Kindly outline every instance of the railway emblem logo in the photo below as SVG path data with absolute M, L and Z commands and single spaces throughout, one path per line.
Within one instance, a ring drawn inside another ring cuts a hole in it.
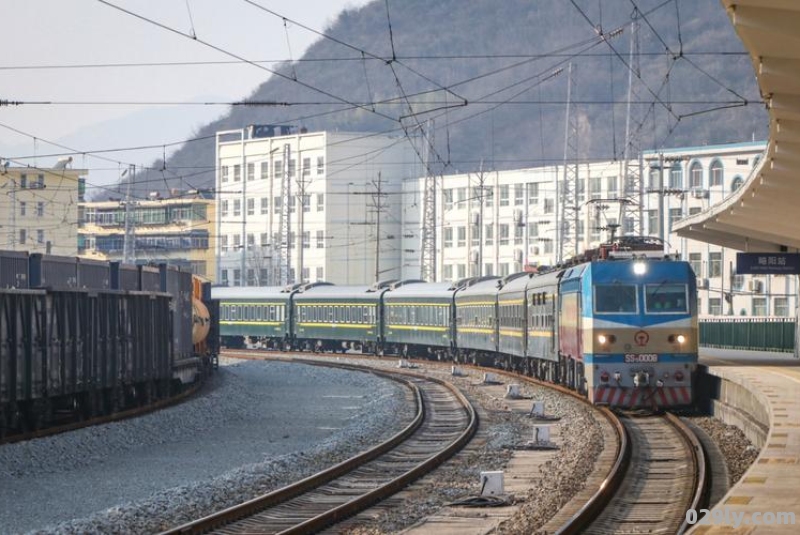
M 635 343 L 639 346 L 646 346 L 649 341 L 649 335 L 645 330 L 641 330 L 636 332 L 634 336 Z

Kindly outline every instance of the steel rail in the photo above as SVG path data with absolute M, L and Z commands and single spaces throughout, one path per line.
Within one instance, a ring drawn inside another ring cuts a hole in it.
M 420 390 L 411 379 L 430 381 L 444 386 L 453 393 L 468 415 L 468 424 L 466 429 L 444 449 L 435 454 L 402 475 L 358 497 L 304 521 L 293 527 L 285 530 L 280 533 L 311 533 L 348 517 L 395 493 L 457 452 L 471 439 L 477 428 L 477 414 L 467 399 L 454 387 L 445 382 L 415 374 L 398 371 L 386 372 L 367 367 L 334 362 L 323 362 L 292 358 L 278 358 L 277 360 L 320 366 L 326 366 L 366 372 L 403 382 L 412 389 L 417 407 L 417 412 L 412 422 L 388 440 L 364 452 L 325 470 L 295 483 L 189 523 L 167 530 L 163 534 L 204 533 L 257 514 L 265 510 L 303 495 L 344 475 L 396 448 L 415 434 L 427 417 L 426 408 Z

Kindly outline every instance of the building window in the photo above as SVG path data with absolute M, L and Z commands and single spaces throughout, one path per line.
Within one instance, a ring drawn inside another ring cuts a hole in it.
M 44 215 L 44 202 L 37 202 L 37 217 L 43 217 Z
M 465 226 L 457 227 L 457 247 L 466 247 L 466 230 L 467 230 Z
M 222 235 L 220 241 L 221 251 L 224 253 L 228 251 L 228 236 L 226 235 Z
M 260 233 L 260 246 L 263 247 L 268 247 L 269 243 L 268 238 L 269 240 L 269 236 L 268 233 L 264 232 L 265 233 Z
M 710 252 L 709 255 L 709 264 L 708 266 L 709 270 L 708 274 L 709 278 L 720 277 L 722 274 L 722 252 Z
M 255 269 L 249 268 L 247 270 L 247 285 L 250 286 L 255 286 L 256 284 L 256 276 Z
M 453 227 L 447 227 L 443 229 L 443 248 L 451 248 L 453 245 Z
M 237 250 L 241 248 L 241 242 L 242 236 L 239 234 L 234 234 L 233 237 L 233 250 Z
M 514 202 L 515 206 L 524 204 L 525 197 L 524 190 L 525 184 L 514 184 Z
M 322 230 L 317 230 L 316 233 L 316 247 L 319 248 L 324 248 L 325 244 L 324 243 L 324 231 Z
M 688 257 L 688 261 L 696 277 L 702 277 L 702 253 L 689 253 Z
M 509 274 L 509 264 L 507 263 L 503 263 L 499 264 L 498 276 L 503 277 L 508 276 Z
M 269 178 L 269 163 L 270 162 L 266 161 L 260 163 L 260 179 L 265 180 Z
M 491 263 L 488 263 L 484 264 L 484 272 L 483 274 L 487 276 L 492 276 L 493 274 L 493 269 L 494 265 Z
M 275 160 L 273 164 L 273 168 L 274 178 L 279 178 L 277 179 L 283 178 L 283 164 L 282 160 Z
M 669 185 L 671 189 L 683 189 L 683 183 L 682 170 L 680 166 L 676 165 L 670 169 L 670 174 Z
M 227 166 L 222 166 L 221 169 L 221 182 L 227 182 L 229 178 L 229 167 Z
M 607 185 L 607 193 L 608 197 L 616 199 L 618 196 L 618 176 L 606 177 Z
M 19 232 L 19 243 L 21 244 L 25 244 L 27 235 L 26 234 L 26 229 L 20 229 Z
M 251 248 L 255 246 L 255 235 L 252 233 L 248 233 L 247 236 L 247 246 Z
M 521 245 L 523 241 L 525 226 L 515 225 L 514 228 L 514 245 Z
M 324 193 L 318 193 L 316 196 L 316 204 L 317 204 L 316 208 L 317 212 L 323 212 L 324 210 Z
M 504 245 L 508 245 L 509 241 L 509 234 L 510 232 L 508 224 L 500 224 L 499 227 L 498 245 L 502 246 Z
M 309 249 L 310 247 L 311 235 L 310 231 L 304 231 L 302 237 L 302 245 L 303 249 Z M 307 275 L 305 278 L 307 279 Z
M 25 216 L 26 214 L 26 202 L 22 201 L 23 202 L 19 202 L 20 216 Z
M 734 192 L 738 190 L 742 185 L 744 181 L 742 177 L 737 175 L 733 179 L 731 185 L 731 191 Z
M 452 264 L 448 264 L 443 266 L 443 278 L 446 280 L 452 280 L 453 276 L 453 266 Z
M 485 246 L 492 246 L 494 242 L 494 224 L 486 224 L 484 227 L 484 234 L 483 238 Z
M 324 163 L 324 157 L 322 156 L 318 156 L 317 159 L 317 172 L 316 170 L 317 175 L 320 175 L 324 173 L 325 164 Z
M 702 165 L 696 161 L 691 164 L 689 174 L 690 172 L 690 188 L 695 189 L 701 189 L 703 186 L 703 172 Z
M 767 316 L 767 305 L 765 297 L 754 297 L 752 301 L 752 316 Z
M 689 210 L 689 214 L 690 216 L 693 215 L 700 213 L 702 211 L 702 207 L 690 207 Z
M 466 188 L 456 188 L 456 200 L 457 208 L 460 209 L 465 207 L 464 203 L 466 199 Z
M 239 269 L 235 269 L 233 270 L 234 276 L 234 285 L 236 286 L 240 286 L 241 284 L 241 270 Z
M 310 176 L 311 172 L 311 159 L 309 158 L 303 158 L 302 161 L 302 176 Z
M 237 164 L 233 166 L 233 181 L 236 182 L 240 182 L 241 180 L 241 165 Z
M 722 305 L 721 298 L 716 297 L 710 297 L 709 300 L 709 306 L 708 313 L 711 315 L 722 315 Z
M 44 235 L 44 230 L 37 230 L 37 243 L 40 244 L 44 244 L 45 240 Z
M 303 212 L 308 214 L 311 210 L 311 195 L 303 195 L 302 198 Z
M 539 183 L 527 183 L 528 193 L 528 204 L 538 204 L 539 190 Z
M 464 264 L 459 264 L 457 265 L 457 269 L 458 279 L 462 279 L 466 277 L 466 265 Z
M 710 177 L 710 186 L 722 186 L 724 177 L 723 172 L 723 166 L 720 160 L 714 160 L 711 165 L 709 169 Z
M 445 210 L 451 210 L 453 207 L 453 189 L 444 189 L 442 192 L 444 207 Z
M 288 174 L 289 178 L 294 178 L 296 173 L 296 160 L 294 159 L 289 159 L 288 166 Z
M 266 268 L 260 268 L 258 274 L 259 272 L 259 279 L 257 283 L 262 286 L 264 286 L 268 284 L 268 269 Z
M 669 211 L 670 231 L 676 222 L 678 222 L 682 217 L 682 208 L 670 208 Z
M 309 280 L 310 276 L 310 268 L 304 267 L 302 270 L 301 274 L 302 280 L 301 282 L 306 282 Z
M 509 185 L 501 185 L 499 188 L 499 207 L 509 206 Z
M 268 214 L 269 208 L 269 198 L 267 197 L 262 197 L 260 200 L 260 215 L 264 215 Z
M 590 189 L 590 194 L 601 194 L 602 190 L 602 177 L 589 177 Z
M 247 163 L 247 181 L 253 181 L 255 178 L 255 163 Z
M 543 213 L 546 214 L 550 214 L 554 212 L 554 206 L 555 204 L 554 199 L 546 198 L 544 200 L 544 204 Z
M 224 200 L 222 201 L 221 202 L 221 215 L 222 217 L 226 217 L 228 216 L 229 206 L 229 201 L 225 200 Z
M 228 286 L 229 282 L 229 277 L 228 270 L 224 268 L 221 272 L 222 281 L 221 281 L 223 285 Z
M 658 227 L 658 210 L 648 210 L 647 213 L 649 233 L 651 235 L 658 235 L 659 230 Z
M 789 312 L 788 297 L 775 297 L 774 300 L 774 316 L 783 317 L 789 316 Z
M 280 197 L 274 197 L 273 206 L 273 211 L 277 213 L 282 207 L 282 198 Z
M 319 281 L 323 281 L 324 279 L 324 268 L 322 267 L 317 267 L 316 270 L 316 280 Z
M 241 216 L 241 200 L 237 199 L 233 201 L 233 215 L 234 217 L 239 216 Z
M 253 198 L 248 198 L 247 201 L 247 215 L 251 215 L 251 216 L 255 214 L 255 199 Z
M 292 196 L 289 200 L 289 212 L 290 214 L 295 213 L 298 202 L 296 197 Z

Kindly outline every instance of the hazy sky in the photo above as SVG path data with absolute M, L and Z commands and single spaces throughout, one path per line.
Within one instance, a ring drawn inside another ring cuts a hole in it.
M 270 74 L 249 64 L 226 65 L 77 68 L 55 68 L 71 65 L 170 62 L 233 61 L 230 57 L 194 41 L 121 12 L 97 0 L 3 0 L 3 50 L 0 68 L 0 100 L 82 102 L 89 104 L 28 105 L 0 107 L 0 158 L 48 154 L 62 150 L 8 130 L 7 125 L 42 139 L 92 145 L 73 147 L 84 151 L 120 147 L 119 143 L 167 143 L 190 137 L 192 129 L 226 112 L 227 107 L 168 106 L 153 107 L 98 103 L 105 102 L 177 102 L 219 99 L 228 101 L 245 98 Z M 108 2 L 190 35 L 250 60 L 297 60 L 317 37 L 312 33 L 248 4 L 245 0 L 108 0 Z M 322 32 L 343 8 L 361 7 L 369 0 L 253 0 L 285 17 Z M 140 163 L 150 163 L 152 155 L 139 154 Z M 114 132 L 131 129 L 128 134 L 116 136 Z M 85 167 L 99 166 L 96 162 L 87 161 Z

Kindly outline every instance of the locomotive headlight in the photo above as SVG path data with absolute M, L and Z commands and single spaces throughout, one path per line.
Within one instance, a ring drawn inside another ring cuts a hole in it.
M 671 344 L 672 343 L 684 344 L 686 342 L 686 338 L 683 334 L 673 335 L 675 334 L 668 336 L 668 340 Z
M 608 334 L 598 334 L 597 339 L 598 343 L 601 345 L 605 345 L 614 343 L 616 341 L 616 337 L 614 335 Z
M 633 265 L 633 271 L 635 275 L 643 275 L 645 274 L 647 270 L 647 266 L 645 262 L 643 261 L 635 261 Z

